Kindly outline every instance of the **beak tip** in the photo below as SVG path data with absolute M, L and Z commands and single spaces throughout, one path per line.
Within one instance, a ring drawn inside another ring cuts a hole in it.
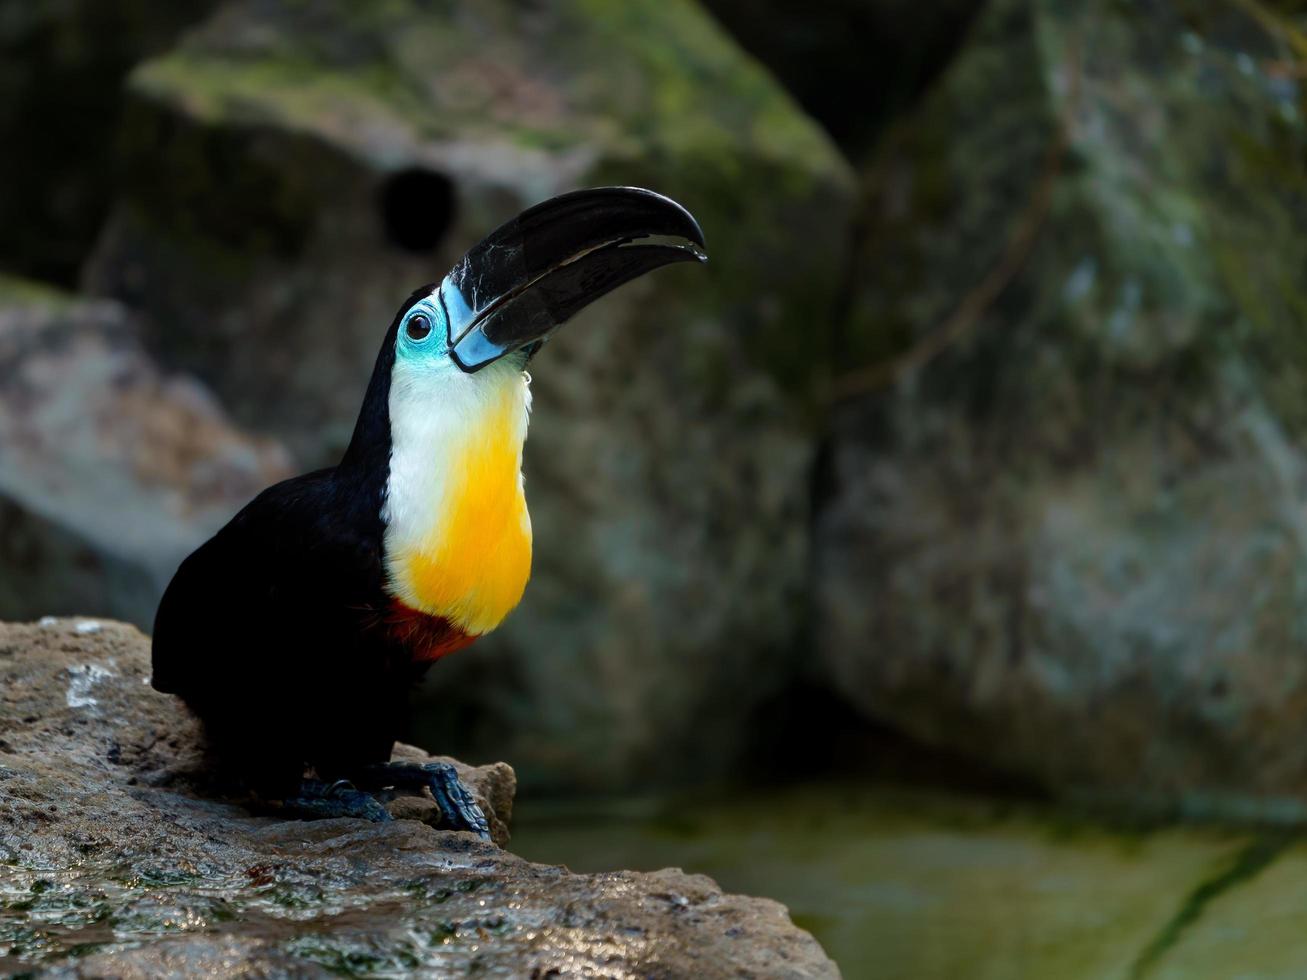
M 706 260 L 707 256 L 706 247 L 706 238 L 697 220 L 687 211 L 689 217 L 695 234 L 691 240 L 697 245 L 701 260 Z
M 664 207 L 678 214 L 681 220 L 682 227 L 678 231 L 688 241 L 697 247 L 694 250 L 699 261 L 707 261 L 706 240 L 700 223 L 685 206 L 665 195 L 645 188 L 628 187 L 621 189 L 653 197 Z

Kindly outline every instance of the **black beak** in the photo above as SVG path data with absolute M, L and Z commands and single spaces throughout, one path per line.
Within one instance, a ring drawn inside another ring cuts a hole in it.
M 451 356 L 462 370 L 472 373 L 510 352 L 542 343 L 576 312 L 622 284 L 662 266 L 681 261 L 706 261 L 703 233 L 689 212 L 671 199 L 643 188 L 607 187 L 571 192 L 534 206 L 494 231 L 465 255 L 439 285 L 447 318 Z

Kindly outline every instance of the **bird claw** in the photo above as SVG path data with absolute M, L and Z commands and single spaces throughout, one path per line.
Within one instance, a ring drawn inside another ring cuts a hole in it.
M 398 762 L 369 766 L 363 772 L 361 782 L 378 791 L 394 787 L 419 792 L 428 789 L 441 814 L 441 826 L 446 829 L 472 832 L 487 842 L 492 840 L 487 818 L 471 793 L 460 779 L 454 766 L 444 762 L 421 763 Z M 279 809 L 283 813 L 310 819 L 341 817 L 359 818 L 375 822 L 389 822 L 394 818 L 372 793 L 359 789 L 349 780 L 341 779 L 330 783 L 313 778 L 302 781 L 297 795 L 283 801 Z
M 329 784 L 319 780 L 302 780 L 297 796 L 284 800 L 281 808 L 283 812 L 311 819 L 342 817 L 360 818 L 374 822 L 388 822 L 393 819 L 384 806 L 372 795 L 358 789 L 348 780 L 338 780 Z
M 471 793 L 460 779 L 454 766 L 444 762 L 421 763 L 394 762 L 368 767 L 367 776 L 370 784 L 416 790 L 428 789 L 441 813 L 444 829 L 472 832 L 487 842 L 492 840 L 487 819 Z
M 447 763 L 429 763 L 422 766 L 430 774 L 428 787 L 441 812 L 444 823 L 452 828 L 473 832 L 484 840 L 492 840 L 486 817 L 470 792 L 459 778 L 453 766 Z

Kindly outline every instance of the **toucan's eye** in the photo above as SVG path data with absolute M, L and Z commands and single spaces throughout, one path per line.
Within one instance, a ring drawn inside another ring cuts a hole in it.
M 415 341 L 424 341 L 431 332 L 431 324 L 429 318 L 421 313 L 412 317 L 408 322 L 406 327 L 406 331 L 409 338 Z

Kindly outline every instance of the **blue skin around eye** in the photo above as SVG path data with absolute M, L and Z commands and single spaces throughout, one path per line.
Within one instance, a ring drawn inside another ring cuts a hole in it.
M 477 368 L 505 356 L 513 357 L 515 353 L 488 340 L 479 331 L 467 334 L 467 328 L 475 318 L 475 313 L 467 304 L 461 292 L 449 282 L 448 277 L 438 292 L 420 301 L 409 310 L 400 326 L 397 342 L 397 356 L 406 363 L 434 371 L 461 368 L 451 352 L 450 337 L 463 338 L 458 346 L 458 359 Z M 422 314 L 430 319 L 431 331 L 424 339 L 416 340 L 408 336 L 407 327 L 412 318 Z M 518 367 L 524 367 L 529 355 L 519 350 Z
M 448 334 L 445 314 L 438 297 L 434 296 L 416 303 L 407 313 L 398 333 L 397 354 L 407 360 L 432 362 L 441 364 L 450 363 L 448 357 Z M 408 336 L 407 325 L 412 318 L 422 314 L 430 320 L 431 332 L 423 340 L 415 340 Z

